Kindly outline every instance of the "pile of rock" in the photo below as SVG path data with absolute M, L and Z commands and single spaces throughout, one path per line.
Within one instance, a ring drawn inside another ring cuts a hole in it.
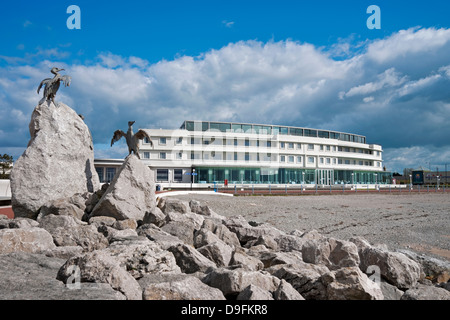
M 54 202 L 38 215 L 37 220 L 22 218 L 0 220 L 0 299 L 79 299 L 212 300 L 236 299 L 241 300 L 330 300 L 367 299 L 371 300 L 428 299 L 450 299 L 448 284 L 448 269 L 440 267 L 442 283 L 433 283 L 425 278 L 424 266 L 430 269 L 430 263 L 404 253 L 390 251 L 380 246 L 374 246 L 358 236 L 348 241 L 323 236 L 314 230 L 305 232 L 297 230 L 285 233 L 269 225 L 247 221 L 241 216 L 225 217 L 214 212 L 194 199 L 189 202 L 171 198 L 161 198 L 151 211 L 146 211 L 142 220 L 129 218 L 119 220 L 112 216 L 94 215 L 85 208 L 81 220 L 78 210 L 67 210 L 75 201 L 71 200 Z M 86 202 L 92 201 L 92 195 L 85 197 Z

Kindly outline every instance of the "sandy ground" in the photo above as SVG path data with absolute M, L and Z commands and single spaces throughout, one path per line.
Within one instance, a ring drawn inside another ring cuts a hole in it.
M 426 254 L 444 260 L 450 261 L 450 194 L 375 194 L 335 195 L 272 196 L 237 196 L 233 197 L 190 194 L 175 197 L 184 200 L 196 199 L 206 204 L 217 213 L 225 216 L 242 215 L 247 221 L 266 222 L 281 230 L 289 232 L 295 229 L 305 231 L 315 229 L 325 235 L 346 240 L 354 236 L 361 236 L 367 239 L 371 244 L 385 244 L 390 250 L 407 249 Z

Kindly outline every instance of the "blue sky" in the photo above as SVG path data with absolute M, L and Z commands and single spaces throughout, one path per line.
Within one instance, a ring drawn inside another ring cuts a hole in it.
M 127 120 L 136 119 L 138 127 L 153 128 L 158 127 L 177 128 L 185 118 L 195 119 L 283 124 L 337 130 L 366 135 L 369 141 L 383 145 L 386 167 L 392 171 L 402 171 L 404 167 L 432 166 L 443 170 L 445 163 L 450 163 L 450 20 L 450 2 L 440 0 L 418 1 L 198 1 L 17 1 L 3 2 L 0 17 L 0 139 L 0 153 L 10 153 L 17 159 L 25 149 L 29 138 L 28 123 L 33 109 L 41 97 L 35 93 L 39 81 L 49 76 L 50 66 L 63 66 L 72 77 L 72 87 L 60 89 L 56 98 L 84 115 L 93 135 L 96 157 L 124 157 L 127 150 L 122 143 L 109 148 L 112 131 L 126 126 Z M 67 7 L 74 4 L 81 8 L 81 30 L 70 30 L 66 27 Z M 366 25 L 368 5 L 379 5 L 381 12 L 381 30 L 369 30 Z M 101 117 L 108 113 L 108 122 Z

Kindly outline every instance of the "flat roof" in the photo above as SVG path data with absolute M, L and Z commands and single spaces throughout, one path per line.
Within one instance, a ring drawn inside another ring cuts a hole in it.
M 179 128 L 190 131 L 206 131 L 213 129 L 223 132 L 241 132 L 254 131 L 254 133 L 263 133 L 265 130 L 265 134 L 274 134 L 311 137 L 326 138 L 352 142 L 362 143 L 366 144 L 366 136 L 330 130 L 323 130 L 304 127 L 299 127 L 279 125 L 258 124 L 252 123 L 231 122 L 211 121 L 185 120 Z

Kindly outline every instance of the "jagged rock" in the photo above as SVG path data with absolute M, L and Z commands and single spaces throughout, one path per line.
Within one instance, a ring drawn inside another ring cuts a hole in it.
M 223 216 L 218 214 L 212 210 L 206 205 L 202 205 L 199 201 L 193 200 L 192 199 L 189 203 L 190 209 L 192 212 L 203 216 L 214 218 L 219 220 L 223 220 L 227 218 Z
M 91 251 L 107 247 L 108 243 L 107 239 L 100 233 L 99 233 L 94 225 L 89 225 L 85 222 L 78 220 L 71 216 L 58 216 L 51 214 L 40 219 L 40 227 L 48 231 L 53 238 L 54 243 L 58 246 L 81 246 L 87 251 Z
M 53 241 L 52 235 L 44 229 L 36 227 L 29 228 L 0 229 L 0 254 L 3 254 L 15 252 L 39 253 L 54 249 L 56 247 Z
M 217 288 L 221 290 L 225 296 L 236 296 L 248 286 L 252 284 L 270 292 L 276 291 L 280 283 L 279 279 L 263 271 L 247 271 L 243 269 L 235 269 L 231 270 L 224 268 L 216 268 L 208 273 L 203 279 L 202 281 L 208 285 Z
M 236 300 L 274 300 L 272 294 L 268 291 L 258 287 L 258 286 L 251 284 L 245 288 L 245 289 L 240 292 L 236 298 Z
M 232 247 L 236 247 L 234 248 L 240 247 L 240 243 L 235 233 L 230 231 L 222 222 L 215 219 L 205 218 L 203 224 L 202 223 L 202 228 L 209 230 L 213 233 L 218 236 L 220 240 L 224 241 L 224 242 Z
M 98 227 L 98 231 L 103 234 L 103 235 L 107 240 L 109 244 L 114 243 L 112 242 L 122 241 L 139 237 L 138 233 L 135 230 L 131 229 L 118 230 L 114 228 L 105 225 L 101 225 L 103 226 Z
M 122 300 L 126 298 L 119 292 L 111 288 L 111 286 L 105 283 L 83 283 L 76 289 L 68 287 L 56 279 L 56 275 L 63 264 L 65 260 L 53 257 L 49 257 L 42 254 L 18 253 L 5 254 L 0 256 L 0 300 Z
M 26 228 L 39 227 L 39 223 L 35 220 L 28 218 L 14 218 L 16 219 L 6 220 L 5 218 L 5 221 L 8 221 L 7 227 L 12 229 L 15 228 Z
M 260 260 L 264 264 L 264 268 L 268 268 L 275 265 L 280 264 L 297 264 L 303 262 L 301 253 L 295 251 L 287 253 L 288 252 L 265 251 L 255 253 L 251 253 Z
M 111 227 L 117 221 L 116 219 L 112 217 L 102 216 L 98 216 L 94 217 L 91 217 L 88 222 L 89 224 L 93 225 L 98 228 L 99 227 L 103 225 L 105 225 Z
M 266 270 L 274 276 L 278 277 L 279 279 L 283 279 L 293 286 L 306 300 L 326 300 L 327 296 L 326 286 L 321 282 L 322 275 L 328 273 L 329 269 L 322 265 L 316 265 L 302 262 L 304 263 L 292 264 L 284 264 L 276 265 L 267 269 Z
M 128 240 L 115 242 L 103 250 L 116 259 L 122 267 L 130 273 L 134 278 L 138 279 L 147 274 L 156 273 L 163 273 L 167 272 L 172 273 L 181 273 L 180 269 L 177 265 L 174 255 L 168 251 L 161 248 L 158 244 L 147 239 L 142 239 Z
M 136 220 L 132 219 L 127 219 L 123 220 L 119 220 L 113 223 L 112 227 L 118 230 L 132 229 L 134 230 L 136 229 L 138 224 L 137 224 Z
M 255 240 L 248 241 L 245 245 L 246 248 L 257 245 L 263 245 L 272 250 L 278 250 L 278 245 L 274 238 L 269 236 L 263 235 L 261 235 Z
M 201 280 L 194 276 L 183 274 L 152 274 L 145 276 L 138 281 L 143 289 L 143 300 L 225 300 L 225 298 L 221 291 L 204 284 Z
M 280 251 L 288 252 L 295 251 L 301 252 L 304 244 L 304 243 L 308 240 L 299 236 L 298 237 L 298 232 L 294 230 L 291 234 L 282 234 L 274 238 L 274 239 L 277 244 L 279 252 Z
M 232 256 L 233 249 L 225 243 L 219 239 L 217 241 L 209 243 L 197 249 L 198 251 L 210 260 L 214 262 L 218 267 L 223 267 L 228 266 Z
M 419 284 L 417 285 L 405 291 L 405 292 L 401 298 L 401 300 L 450 300 L 450 292 L 444 289 L 439 287 Z
M 94 156 L 92 138 L 87 126 L 74 110 L 62 103 L 55 104 L 46 100 L 34 109 L 29 126 L 31 138 L 25 151 L 14 164 L 11 175 L 11 201 L 15 217 L 26 217 L 35 219 L 40 208 L 54 200 L 70 197 L 76 194 L 83 194 L 87 192 L 93 192 L 101 187 L 94 166 Z
M 61 199 L 57 199 L 44 204 L 41 208 L 38 215 L 38 220 L 47 215 L 53 214 L 54 215 L 65 215 L 72 216 L 80 220 L 84 217 L 86 207 L 85 203 L 86 199 L 80 194 L 76 194 L 70 197 Z
M 166 232 L 178 238 L 188 245 L 193 245 L 194 243 L 194 234 L 196 230 L 193 222 L 189 220 L 185 220 L 183 221 L 171 221 L 164 225 L 161 229 Z
M 159 207 L 155 207 L 152 211 L 146 212 L 143 219 L 143 223 L 146 224 L 153 224 L 159 227 L 163 226 L 166 222 L 166 216 L 161 210 Z
M 277 289 L 273 294 L 274 299 L 277 300 L 305 300 L 303 296 L 296 290 L 292 287 L 293 286 L 283 279 L 281 279 L 280 284 Z
M 172 222 L 178 222 L 183 223 L 187 221 L 188 223 L 193 225 L 193 228 L 198 231 L 201 227 L 204 221 L 204 217 L 194 213 L 188 212 L 189 213 L 170 212 L 166 214 L 165 218 L 166 222 L 162 227 L 166 224 Z
M 338 269 L 342 267 L 358 267 L 360 260 L 357 247 L 353 242 L 331 238 L 323 238 L 315 240 L 309 240 L 305 242 L 302 248 L 302 257 L 304 262 L 316 264 L 322 264 L 326 266 L 330 269 Z
M 108 283 L 113 289 L 118 291 L 125 295 L 128 300 L 142 300 L 142 290 L 136 279 L 121 266 L 119 261 L 107 251 L 101 250 L 96 250 L 80 256 L 76 256 L 69 259 L 62 265 L 57 274 L 57 279 L 67 284 L 71 282 L 74 276 L 74 269 L 78 275 L 78 281 L 83 285 L 86 283 Z
M 83 248 L 79 246 L 62 246 L 49 250 L 45 251 L 45 255 L 48 257 L 53 257 L 63 259 L 65 261 L 75 256 L 80 255 L 84 252 Z
M 194 237 L 193 244 L 196 249 L 200 247 L 204 246 L 217 241 L 221 241 L 218 236 L 213 233 L 209 230 L 205 228 L 201 228 L 201 229 L 195 232 Z
M 148 238 L 148 239 L 157 243 L 164 249 L 166 250 L 170 247 L 174 245 L 182 244 L 183 241 L 176 237 L 162 230 L 156 226 L 152 224 L 144 224 L 136 230 L 139 236 L 144 236 Z
M 235 232 L 241 244 L 245 244 L 247 242 L 253 240 L 257 240 L 261 236 L 270 236 L 274 238 L 278 236 L 283 233 L 281 231 L 271 226 L 265 224 L 263 225 L 251 226 L 241 215 L 236 217 L 232 217 L 225 220 L 224 219 L 224 223 L 230 231 Z
M 258 259 L 254 257 L 249 255 L 246 253 L 244 248 L 238 247 L 233 251 L 231 259 L 229 263 L 229 266 L 235 268 L 241 268 L 245 270 L 252 271 L 256 271 L 261 270 L 264 268 L 264 264 Z
M 129 219 L 142 220 L 147 212 L 151 212 L 156 206 L 155 190 L 154 175 L 152 171 L 145 165 L 133 153 L 127 157 L 122 165 L 116 173 L 113 180 L 104 194 L 92 211 L 89 217 L 100 216 L 109 216 L 121 220 Z
M 377 266 L 379 269 L 380 276 L 389 283 L 394 285 L 400 289 L 404 290 L 415 286 L 420 279 L 422 279 L 423 273 L 421 266 L 419 264 L 402 253 L 386 251 L 375 247 L 367 246 L 367 241 L 358 251 L 360 258 L 360 269 L 364 272 L 366 272 L 367 268 L 371 266 Z
M 436 258 L 427 256 L 428 255 L 420 254 L 407 250 L 403 249 L 398 251 L 404 254 L 408 257 L 412 259 L 420 264 L 427 279 L 429 279 L 434 283 L 447 283 L 450 279 L 450 262 L 441 260 Z
M 189 203 L 190 202 L 181 200 L 174 198 L 169 198 L 171 197 L 163 199 L 166 201 L 161 202 L 161 209 L 163 213 L 167 214 L 171 212 L 177 212 L 182 214 L 191 212 L 189 204 Z
M 327 300 L 383 300 L 384 298 L 381 288 L 377 283 L 371 280 L 357 267 L 346 267 L 324 274 L 321 281 L 326 286 Z
M 388 283 L 381 279 L 378 283 L 382 291 L 384 298 L 384 300 L 400 300 L 404 293 L 404 292 L 400 290 L 396 287 Z
M 199 252 L 194 248 L 188 245 L 184 244 L 179 244 L 169 247 L 168 249 L 175 257 L 177 265 L 180 267 L 181 271 L 188 274 L 198 272 L 206 272 L 210 268 L 217 268 L 216 264 L 207 258 Z

